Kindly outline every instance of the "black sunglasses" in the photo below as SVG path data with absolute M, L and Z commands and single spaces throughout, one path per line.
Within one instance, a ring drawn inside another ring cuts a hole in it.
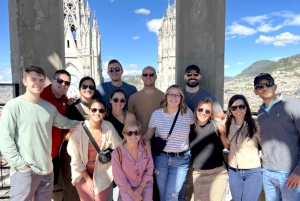
M 186 73 L 187 77 L 191 77 L 193 74 L 196 78 L 200 73 L 194 72 L 195 73 L 188 72 Z
M 95 86 L 93 85 L 86 85 L 84 84 L 80 87 L 85 90 L 85 89 L 89 88 L 91 90 L 95 90 Z
M 116 97 L 112 99 L 115 103 L 118 103 L 119 101 L 119 99 Z M 125 103 L 126 101 L 126 99 L 122 98 L 121 97 L 120 101 L 121 103 Z
M 205 109 L 205 113 L 208 115 L 212 112 L 211 111 L 207 109 Z M 204 109 L 202 108 L 198 108 L 197 111 L 201 113 L 204 111 Z
M 149 76 L 152 77 L 156 74 L 154 73 L 143 73 L 142 76 L 145 77 Z
M 238 110 L 236 109 L 243 110 L 247 107 L 246 106 L 244 103 L 243 105 L 233 106 L 232 106 L 229 108 L 233 111 L 234 111 Z
M 139 130 L 135 130 L 137 131 L 128 131 L 124 133 L 128 136 L 132 136 L 134 133 L 135 136 L 139 136 L 141 133 L 141 131 Z
M 101 108 L 101 109 L 94 108 L 90 108 L 90 109 L 92 112 L 93 113 L 97 113 L 95 112 L 100 111 L 98 112 L 102 114 L 105 113 L 105 109 Z
M 269 82 L 258 84 L 255 86 L 255 89 L 260 90 L 264 88 L 264 86 L 269 87 L 267 88 L 274 86 L 274 82 L 271 81 Z
M 53 80 L 56 80 L 58 84 L 61 84 L 65 83 L 66 86 L 70 86 L 70 82 L 69 81 L 65 81 L 59 78 L 57 78 Z
M 117 68 L 109 68 L 108 71 L 112 73 L 113 72 L 115 71 L 118 72 L 122 69 L 119 67 L 115 67 Z

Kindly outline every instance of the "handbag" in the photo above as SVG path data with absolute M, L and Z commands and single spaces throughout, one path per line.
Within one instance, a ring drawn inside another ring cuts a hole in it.
M 152 150 L 153 155 L 156 156 L 157 156 L 162 152 L 166 145 L 167 141 L 171 134 L 174 127 L 179 114 L 180 109 L 178 109 L 178 110 L 175 117 L 172 125 L 167 138 L 165 139 L 160 138 L 162 137 L 155 137 L 154 142 L 154 146 Z
M 107 149 L 102 151 L 99 147 L 89 130 L 86 125 L 84 121 L 82 124 L 82 125 L 85 131 L 93 145 L 97 151 L 98 153 L 98 159 L 100 162 L 104 164 L 109 162 L 110 160 L 111 162 L 111 154 L 113 150 L 111 148 L 107 148 Z

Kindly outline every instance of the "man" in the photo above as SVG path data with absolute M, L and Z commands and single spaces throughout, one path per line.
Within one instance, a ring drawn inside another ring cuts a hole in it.
M 184 77 L 185 83 L 186 81 L 186 86 L 183 90 L 185 98 L 185 101 L 189 108 L 190 108 L 193 112 L 195 108 L 197 103 L 202 100 L 206 98 L 210 98 L 213 102 L 214 112 L 216 118 L 219 118 L 223 119 L 225 115 L 224 114 L 223 110 L 216 96 L 212 93 L 204 89 L 199 86 L 201 78 L 201 74 L 200 69 L 197 65 L 191 65 L 186 68 L 186 69 Z
M 141 77 L 144 84 L 144 88 L 140 91 L 135 93 L 129 98 L 129 102 L 128 111 L 133 112 L 136 116 L 137 119 L 141 122 L 142 128 L 142 133 L 145 134 L 148 128 L 148 125 L 152 114 L 156 109 L 160 108 L 160 104 L 163 98 L 164 94 L 162 91 L 158 90 L 155 86 L 155 82 L 157 78 L 156 71 L 153 67 L 149 66 L 147 66 L 142 70 L 142 74 Z M 158 201 L 160 200 L 159 193 L 157 185 L 157 184 L 154 180 L 153 196 L 153 200 Z M 154 145 L 154 135 L 152 139 L 151 138 L 152 148 Z
M 300 100 L 294 97 L 287 96 L 283 94 L 276 95 L 277 86 L 272 76 L 267 73 L 262 73 L 254 78 L 254 93 L 260 97 L 263 101 L 263 104 L 261 105 L 257 115 L 261 130 L 262 142 L 262 158 L 264 170 L 263 177 L 263 184 L 266 197 L 266 201 L 280 200 L 299 201 L 300 197 L 300 140 L 299 134 L 300 128 Z
M 109 61 L 107 69 L 107 72 L 111 79 L 111 81 L 102 83 L 97 87 L 97 89 L 100 93 L 102 98 L 106 104 L 107 108 L 110 108 L 110 97 L 113 91 L 120 88 L 121 89 L 125 92 L 127 100 L 129 100 L 129 98 L 133 93 L 137 92 L 137 90 L 135 86 L 126 83 L 122 81 L 121 77 L 123 73 L 123 69 L 122 66 L 118 60 L 112 59 L 114 60 Z M 128 101 L 127 101 L 124 107 L 126 111 L 128 106 Z
M 148 128 L 148 123 L 149 125 L 150 118 L 154 110 L 160 108 L 160 104 L 163 98 L 164 94 L 162 91 L 158 90 L 155 86 L 155 82 L 157 78 L 156 71 L 153 67 L 149 66 L 147 66 L 142 70 L 142 74 L 141 77 L 144 84 L 144 88 L 142 90 L 131 95 L 128 102 L 129 102 L 128 111 L 134 113 L 137 119 L 141 122 L 143 135 L 144 134 L 145 134 Z
M 54 185 L 58 184 L 60 169 L 62 169 L 63 179 L 64 183 L 63 187 L 64 191 L 64 200 L 70 200 L 74 201 L 79 200 L 79 197 L 76 188 L 72 185 L 71 180 L 71 173 L 70 162 L 66 164 L 64 158 L 67 154 L 66 148 L 65 146 L 61 147 L 63 139 L 62 135 L 63 130 L 53 126 L 52 129 L 52 152 L 51 156 L 52 156 L 54 179 L 53 183 Z M 68 98 L 65 96 L 68 90 L 71 83 L 71 75 L 65 70 L 58 70 L 53 74 L 52 84 L 46 86 L 40 96 L 43 99 L 53 104 L 61 115 L 66 116 Z M 62 149 L 61 152 L 62 154 L 60 158 L 60 148 Z
M 62 128 L 67 129 L 79 123 L 78 121 L 70 120 L 60 114 L 54 106 L 50 103 L 41 99 L 40 96 L 44 88 L 45 80 L 45 73 L 42 68 L 34 66 L 30 66 L 25 69 L 24 76 L 22 81 L 26 88 L 26 92 L 22 95 L 8 102 L 5 106 L 2 113 L 0 124 L 1 129 L 0 136 L 0 149 L 4 157 L 8 162 L 10 166 L 11 186 L 11 201 L 28 200 L 33 200 L 38 201 L 51 200 L 53 187 L 53 167 L 51 159 L 52 131 L 52 125 Z

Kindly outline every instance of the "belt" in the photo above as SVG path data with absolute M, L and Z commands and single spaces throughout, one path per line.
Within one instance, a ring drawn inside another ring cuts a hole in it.
M 188 150 L 190 149 L 186 150 L 182 152 L 168 152 L 162 151 L 162 153 L 166 154 L 168 156 L 177 157 L 186 155 L 184 154 L 186 153 L 191 150 Z

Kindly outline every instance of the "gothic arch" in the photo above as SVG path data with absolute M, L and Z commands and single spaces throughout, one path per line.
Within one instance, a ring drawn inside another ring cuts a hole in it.
M 79 70 L 75 65 L 70 62 L 69 61 L 66 65 L 66 69 L 71 75 L 71 85 L 67 93 L 67 96 L 70 97 L 78 97 L 80 96 L 78 88 L 80 79 L 82 78 L 82 76 Z

